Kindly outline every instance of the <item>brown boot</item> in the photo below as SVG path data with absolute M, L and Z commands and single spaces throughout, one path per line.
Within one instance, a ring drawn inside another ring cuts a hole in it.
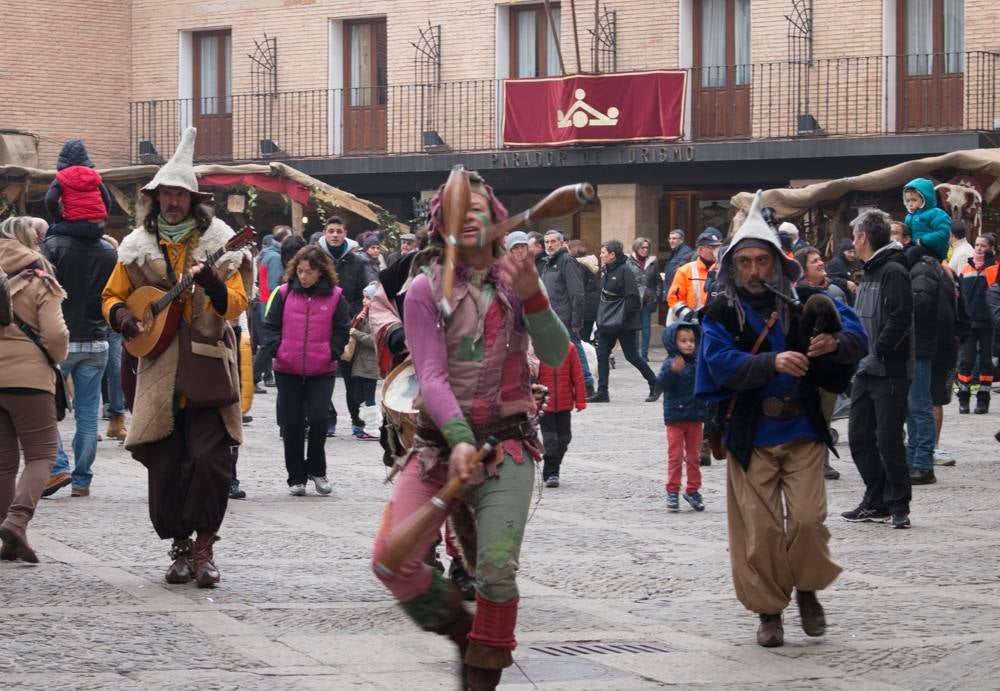
M 467 688 L 471 691 L 494 691 L 499 683 L 504 669 L 513 663 L 511 650 L 493 647 L 470 642 L 465 655 L 466 677 Z
M 168 553 L 173 562 L 166 572 L 165 578 L 166 582 L 173 584 L 184 584 L 190 582 L 193 577 L 193 571 L 191 561 L 192 542 L 189 537 L 181 539 L 174 539 L 172 547 Z
M 121 441 L 125 441 L 127 434 L 127 430 L 125 424 L 125 417 L 123 413 L 118 415 L 112 415 L 109 420 L 108 426 L 105 435 L 107 439 L 115 439 Z
M 220 539 L 217 535 L 210 533 L 198 533 L 196 539 L 193 550 L 193 566 L 195 579 L 199 588 L 213 587 L 221 580 L 221 576 L 214 563 L 213 544 Z
M 806 591 L 796 590 L 796 599 L 799 609 L 802 627 L 804 632 L 809 636 L 813 637 L 824 636 L 826 627 L 825 613 L 816 596 L 814 591 Z
M 30 563 L 38 563 L 38 559 L 36 554 L 28 544 L 24 530 L 18 527 L 7 524 L 0 526 L 0 540 L 2 540 L 5 554 L 4 559 L 12 561 L 18 559 Z
M 760 624 L 757 633 L 757 641 L 760 646 L 765 647 L 779 647 L 783 646 L 783 631 L 782 616 L 780 612 L 777 614 L 759 614 Z

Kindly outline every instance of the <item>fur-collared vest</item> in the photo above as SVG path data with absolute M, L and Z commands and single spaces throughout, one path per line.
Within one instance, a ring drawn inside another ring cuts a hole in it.
M 137 372 L 136 395 L 125 445 L 130 452 L 140 445 L 162 440 L 173 432 L 175 385 L 179 356 L 179 339 L 175 337 L 165 351 L 155 358 L 140 358 Z M 167 265 L 156 235 L 139 226 L 127 235 L 118 248 L 119 262 L 125 267 L 134 290 L 146 285 L 168 290 L 172 285 L 168 276 Z M 207 338 L 229 344 L 235 343 L 231 326 L 212 310 L 209 299 L 201 288 L 196 285 L 193 297 L 192 329 Z M 239 270 L 248 296 L 252 286 L 252 258 L 247 250 L 224 253 L 215 266 L 223 282 Z M 235 233 L 225 222 L 215 218 L 201 236 L 194 251 L 191 264 L 224 246 Z M 239 400 L 219 410 L 229 436 L 238 444 L 242 442 L 242 417 Z M 234 352 L 229 359 L 231 379 L 237 382 L 239 375 Z

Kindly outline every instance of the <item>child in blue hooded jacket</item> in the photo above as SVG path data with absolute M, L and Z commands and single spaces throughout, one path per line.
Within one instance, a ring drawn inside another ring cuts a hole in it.
M 707 407 L 706 403 L 694 395 L 696 360 L 698 348 L 699 326 L 690 322 L 676 322 L 662 332 L 662 342 L 668 354 L 662 365 L 657 380 L 664 394 L 663 409 L 667 443 L 667 507 L 671 512 L 679 509 L 678 495 L 680 488 L 682 469 L 686 465 L 687 484 L 683 497 L 696 511 L 703 511 L 705 507 L 699 491 L 701 486 L 700 450 Z
M 936 196 L 932 180 L 924 178 L 916 178 L 903 187 L 903 201 L 908 213 L 904 222 L 911 229 L 913 245 L 923 247 L 940 260 L 946 259 L 950 244 L 951 217 L 937 205 Z

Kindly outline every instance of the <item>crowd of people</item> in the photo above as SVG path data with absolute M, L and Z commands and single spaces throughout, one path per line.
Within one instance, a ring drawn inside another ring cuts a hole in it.
M 966 226 L 938 209 L 930 180 L 915 179 L 901 191 L 907 214 L 897 221 L 878 209 L 861 212 L 829 260 L 788 221 L 779 224 L 758 194 L 745 220 L 731 236 L 706 227 L 689 247 L 684 229 L 669 232 L 670 257 L 660 262 L 648 238 L 603 241 L 597 253 L 555 229 L 490 235 L 508 213 L 481 176 L 465 172 L 471 192 L 454 263 L 444 254 L 443 187 L 431 201 L 431 220 L 388 253 L 386 236 L 371 228 L 352 239 L 344 219 L 332 215 L 310 239 L 277 225 L 252 249 L 209 207 L 192 169 L 194 130 L 188 130 L 175 154 L 143 189 L 137 224 L 119 244 L 104 232 L 110 198 L 81 141 L 66 142 L 45 204 L 54 222 L 16 216 L 0 222 L 0 350 L 9 366 L 0 371 L 0 559 L 36 562 L 26 531 L 39 499 L 71 485 L 71 497 L 90 496 L 101 416 L 109 419 L 104 438 L 118 440 L 148 470 L 149 516 L 159 538 L 171 541 L 166 582 L 212 587 L 222 579 L 213 554 L 229 500 L 247 497 L 237 478 L 238 449 L 248 417 L 242 409 L 240 335 L 251 340 L 253 391 L 263 395 L 273 387 L 289 495 L 330 494 L 325 445 L 338 432 L 335 381 L 342 380 L 353 439 L 379 443 L 396 482 L 374 548 L 374 571 L 417 624 L 456 643 L 469 688 L 493 688 L 511 659 L 518 602 L 515 578 L 537 460 L 545 487 L 559 488 L 572 435 L 572 413 L 609 400 L 615 346 L 648 383 L 648 403 L 664 400 L 667 511 L 705 510 L 701 467 L 726 460 L 726 503 L 733 582 L 738 599 L 759 617 L 757 642 L 768 647 L 784 643 L 782 614 L 794 594 L 807 636 L 823 635 L 826 616 L 817 596 L 841 572 L 828 547 L 825 480 L 837 480 L 831 419 L 848 415 L 848 442 L 866 490 L 844 520 L 910 527 L 911 486 L 936 483 L 935 466 L 956 463 L 939 445 L 945 407 L 956 394 L 959 414 L 989 414 L 1000 314 L 996 237 L 984 232 L 969 244 Z M 143 287 L 167 290 L 182 282 L 188 289 L 177 306 L 176 328 L 135 358 L 122 349 L 152 332 L 159 313 L 136 310 L 132 300 Z M 383 419 L 377 401 L 378 382 L 408 366 L 419 385 L 411 420 Z M 470 487 L 463 501 L 440 502 L 441 515 L 414 538 L 406 529 L 455 477 Z M 659 373 L 650 367 L 650 341 L 661 306 L 667 315 Z M 71 403 L 75 421 L 71 464 L 57 427 Z M 453 560 L 449 579 L 435 566 L 441 542 Z M 443 533 L 444 513 L 457 508 Z M 461 603 L 477 600 L 475 616 Z

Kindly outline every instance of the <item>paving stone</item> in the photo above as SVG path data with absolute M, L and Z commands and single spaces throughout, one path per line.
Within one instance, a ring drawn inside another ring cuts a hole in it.
M 997 427 L 996 416 L 956 416 L 954 404 L 947 409 L 942 444 L 960 459 L 956 468 L 938 468 L 938 485 L 914 488 L 911 531 L 845 523 L 837 514 L 856 505 L 863 489 L 846 444 L 846 421 L 838 421 L 841 480 L 828 482 L 831 550 L 846 571 L 820 598 L 828 612 L 829 632 L 819 640 L 803 635 L 794 605 L 785 612 L 786 647 L 764 651 L 753 642 L 758 619 L 737 601 L 732 590 L 725 520 L 725 465 L 717 461 L 702 471 L 707 511 L 668 513 L 664 505 L 665 454 L 661 403 L 646 404 L 644 383 L 622 359 L 611 375 L 611 402 L 573 415 L 574 440 L 564 462 L 563 485 L 556 490 L 537 488 L 521 557 L 517 666 L 505 672 L 503 688 L 635 690 L 668 687 L 741 691 L 765 689 L 1000 689 L 1000 446 L 983 445 Z M 455 649 L 446 639 L 419 631 L 370 572 L 370 549 L 388 493 L 379 447 L 342 435 L 326 443 L 333 497 L 289 497 L 270 391 L 256 400 L 238 468 L 248 500 L 232 501 L 215 554 L 224 579 L 215 590 L 163 583 L 168 543 L 157 538 L 148 521 L 146 473 L 117 443 L 100 443 L 92 497 L 80 501 L 64 491 L 41 503 L 28 531 L 44 562 L 35 567 L 0 562 L 0 625 L 6 648 L 0 659 L 0 687 L 21 689 L 443 689 L 454 685 Z M 668 652 L 627 655 L 545 656 L 537 647 L 644 640 Z M 62 423 L 64 441 L 72 438 L 72 418 Z M 334 395 L 342 414 L 346 411 L 340 386 Z

